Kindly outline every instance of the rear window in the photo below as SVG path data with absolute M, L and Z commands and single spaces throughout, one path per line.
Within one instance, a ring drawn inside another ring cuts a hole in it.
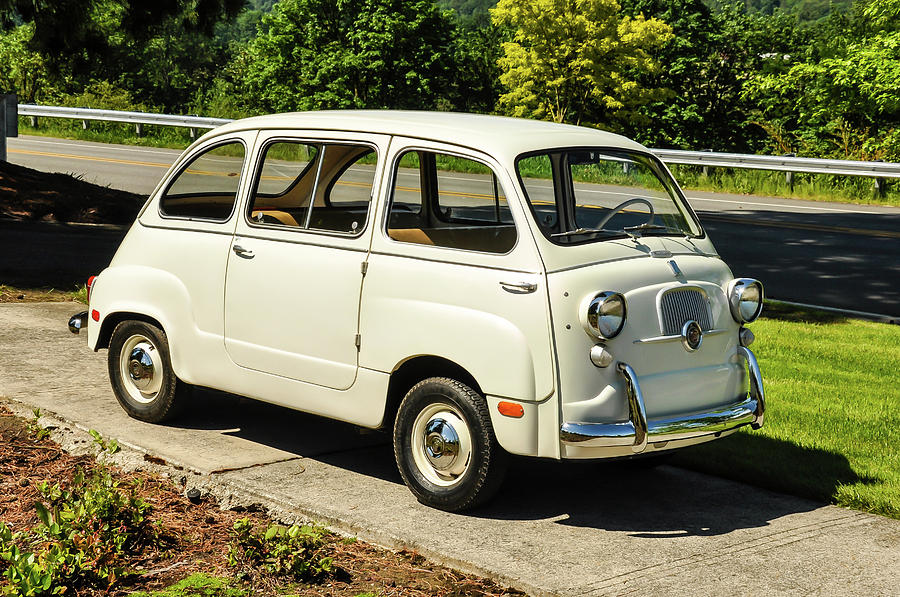
M 160 200 L 160 211 L 163 216 L 218 221 L 227 221 L 234 209 L 244 163 L 245 151 L 244 144 L 236 140 L 213 147 L 193 158 L 180 172 L 166 190 Z

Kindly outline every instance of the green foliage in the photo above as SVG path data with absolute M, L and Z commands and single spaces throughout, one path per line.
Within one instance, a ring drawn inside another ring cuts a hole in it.
M 117 453 L 120 449 L 120 447 L 116 439 L 106 440 L 100 433 L 92 429 L 88 432 L 92 437 L 94 442 L 102 452 L 113 454 Z
M 238 58 L 246 64 L 245 79 L 253 106 L 268 111 L 282 111 L 339 108 L 435 108 L 451 74 L 447 57 L 452 55 L 452 21 L 427 0 L 281 0 L 263 20 L 260 34 L 248 47 L 246 57 Z
M 229 547 L 228 564 L 237 568 L 239 577 L 248 577 L 254 568 L 261 568 L 269 574 L 277 576 L 288 576 L 300 581 L 315 581 L 334 573 L 332 558 L 326 555 L 326 543 L 327 531 L 319 527 L 307 525 L 286 527 L 279 525 L 270 525 L 263 530 L 255 530 L 250 520 L 244 517 L 234 523 L 232 541 Z
M 44 58 L 41 54 L 31 49 L 30 44 L 34 34 L 34 26 L 31 22 L 20 26 L 7 33 L 0 34 L 0 64 L 5 65 L 0 71 L 0 91 L 6 93 L 14 91 L 18 94 L 20 103 L 33 103 L 43 96 L 44 91 L 48 85 L 48 72 Z
M 125 492 L 105 467 L 99 467 L 88 475 L 81 469 L 76 470 L 70 488 L 65 490 L 58 484 L 41 483 L 38 487 L 42 500 L 34 504 L 40 523 L 32 531 L 13 533 L 0 521 L 0 592 L 5 595 L 56 595 L 81 587 L 109 588 L 114 586 L 128 573 L 124 565 L 124 554 L 138 551 L 145 546 L 159 544 L 161 537 L 148 519 L 150 506 L 131 492 Z
M 816 51 L 803 56 L 791 57 L 789 67 L 780 72 L 757 72 L 744 87 L 742 97 L 758 106 L 754 120 L 768 135 L 773 149 L 806 155 L 855 159 L 900 159 L 900 95 L 895 84 L 900 76 L 900 30 L 897 16 L 900 4 L 895 0 L 872 0 L 848 18 L 840 15 L 818 26 Z
M 28 431 L 36 440 L 40 441 L 49 437 L 51 432 L 38 423 L 42 413 L 39 408 L 32 409 L 33 419 L 28 422 Z
M 231 586 L 229 580 L 198 573 L 176 583 L 162 590 L 149 593 L 143 591 L 131 593 L 128 597 L 246 597 L 253 593 Z
M 614 0 L 537 0 L 530 2 L 515 0 L 501 0 L 491 12 L 494 24 L 512 27 L 514 40 L 502 44 L 504 54 L 500 61 L 502 82 L 507 91 L 499 99 L 500 108 L 509 114 L 577 124 L 586 121 L 608 123 L 614 116 L 655 98 L 658 91 L 641 86 L 631 75 L 635 71 L 654 71 L 659 65 L 650 53 L 672 39 L 672 28 L 657 19 L 622 15 L 619 4 Z

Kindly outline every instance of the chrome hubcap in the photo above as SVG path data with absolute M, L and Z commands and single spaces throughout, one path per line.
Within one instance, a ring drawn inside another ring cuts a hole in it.
M 459 437 L 453 427 L 443 419 L 435 418 L 426 423 L 425 434 L 425 450 L 426 456 L 433 467 L 437 470 L 442 471 L 450 469 L 458 457 L 460 446 Z
M 127 339 L 123 346 L 120 359 L 120 371 L 123 384 L 130 397 L 139 403 L 150 403 L 155 399 L 161 387 L 163 378 L 163 368 L 160 354 L 150 339 L 142 335 L 134 335 Z
M 153 383 L 154 369 L 153 361 L 149 353 L 153 347 L 145 343 L 141 343 L 131 351 L 130 360 L 128 366 L 131 379 L 135 386 L 144 392 Z
M 468 469 L 472 454 L 472 443 L 469 428 L 459 411 L 453 406 L 446 404 L 431 404 L 424 408 L 416 418 L 413 425 L 411 442 L 414 462 L 420 473 L 431 483 L 441 486 L 452 486 L 460 480 Z

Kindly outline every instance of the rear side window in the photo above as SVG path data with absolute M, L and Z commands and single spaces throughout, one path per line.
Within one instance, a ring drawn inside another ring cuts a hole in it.
M 228 220 L 234 208 L 244 162 L 245 148 L 241 142 L 235 141 L 213 147 L 192 159 L 169 186 L 160 200 L 160 211 L 163 216 L 220 221 Z
M 493 253 L 508 253 L 516 243 L 516 231 L 506 197 L 496 175 L 488 166 L 471 159 L 437 152 L 411 151 L 402 155 L 395 170 L 391 209 L 388 224 L 388 235 L 395 241 Z
M 365 225 L 370 204 L 375 170 L 375 151 L 370 146 L 348 143 L 309 143 L 301 141 L 288 140 L 271 143 L 265 148 L 257 181 L 248 206 L 250 223 L 282 227 L 352 234 L 360 232 Z

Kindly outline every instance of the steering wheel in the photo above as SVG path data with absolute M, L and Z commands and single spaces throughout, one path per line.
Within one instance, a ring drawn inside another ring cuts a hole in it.
M 637 204 L 643 204 L 647 206 L 649 210 L 649 217 L 646 223 L 652 222 L 655 214 L 652 202 L 645 199 L 635 197 L 621 203 L 612 208 L 594 228 L 604 228 L 608 221 L 611 219 L 624 208 L 630 205 Z

